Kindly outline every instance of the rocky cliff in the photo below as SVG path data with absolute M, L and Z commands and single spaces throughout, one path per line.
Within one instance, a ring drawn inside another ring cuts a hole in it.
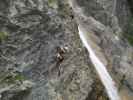
M 88 33 L 88 36 L 91 44 L 92 41 L 92 46 L 94 50 L 103 62 L 108 68 L 109 71 L 112 76 L 116 81 L 117 85 L 118 83 L 120 87 L 120 93 L 124 91 L 128 91 L 127 95 L 128 94 L 130 90 L 131 95 L 129 94 L 130 100 L 132 97 L 132 78 L 133 80 L 132 70 L 133 62 L 132 64 L 133 56 L 132 58 L 133 53 L 133 49 L 131 45 L 133 45 L 128 42 L 128 37 L 126 40 L 126 35 L 130 33 L 130 37 L 132 37 L 132 33 L 127 32 L 126 29 L 130 30 L 128 24 L 133 22 L 129 21 L 132 17 L 132 13 L 130 12 L 131 8 L 128 1 L 123 0 L 119 1 L 112 0 L 108 1 L 109 0 L 98 1 L 92 0 L 86 1 L 74 0 L 70 3 L 74 6 L 73 7 L 77 19 L 77 23 L 83 27 Z M 121 90 L 121 86 L 124 87 L 124 90 Z M 122 99 L 124 95 L 125 94 L 122 94 Z
M 132 33 L 128 31 L 132 16 L 132 0 L 67 0 L 0 0 L 0 100 L 109 100 L 108 96 L 104 86 L 99 77 L 89 57 L 89 54 L 86 49 L 82 43 L 80 38 L 78 34 L 78 25 L 81 25 L 88 33 L 88 38 L 92 46 L 92 50 L 96 51 L 96 54 L 105 65 L 109 73 L 115 82 L 118 89 L 120 97 L 124 100 L 132 100 L 133 96 L 133 49 L 131 41 L 131 37 L 129 42 L 128 33 L 132 38 Z

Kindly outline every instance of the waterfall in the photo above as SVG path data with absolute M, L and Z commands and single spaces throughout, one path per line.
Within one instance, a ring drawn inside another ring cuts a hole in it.
M 117 0 L 114 0 L 112 13 L 114 16 L 116 12 Z
M 87 49 L 90 55 L 89 55 L 91 60 L 95 67 L 96 71 L 97 71 L 102 82 L 105 87 L 105 88 L 110 99 L 111 100 L 120 100 L 117 89 L 114 82 L 108 72 L 106 68 L 106 66 L 104 66 L 104 65 L 97 56 L 89 44 L 87 40 L 87 38 L 85 34 L 85 32 L 84 34 L 80 27 L 79 25 L 78 29 L 80 38 L 82 41 L 84 45 Z

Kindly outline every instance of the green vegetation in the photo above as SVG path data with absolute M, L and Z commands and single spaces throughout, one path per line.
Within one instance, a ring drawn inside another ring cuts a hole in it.
M 127 29 L 125 34 L 124 35 L 123 33 L 124 37 L 126 37 L 126 38 L 131 45 L 133 45 L 133 17 L 131 20 L 130 18 L 128 25 L 127 24 Z
M 18 81 L 22 82 L 23 81 L 25 80 L 24 76 L 18 73 L 13 73 L 15 74 L 9 73 L 8 73 L 4 76 L 3 76 L 0 82 L 1 83 L 2 83 L 6 84 L 4 83 L 9 84 L 13 84 L 17 82 Z
M 25 80 L 24 76 L 20 74 L 17 74 L 14 78 L 14 80 L 22 81 Z
M 133 45 L 133 35 L 127 35 L 129 34 L 125 35 L 125 36 L 131 45 Z
M 8 33 L 4 32 L 0 32 L 0 41 L 2 41 L 6 39 L 8 35 Z
M 58 8 L 58 0 L 48 0 L 48 5 L 53 8 L 55 9 Z

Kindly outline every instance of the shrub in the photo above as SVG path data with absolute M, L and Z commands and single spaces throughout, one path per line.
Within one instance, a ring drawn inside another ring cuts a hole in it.
M 127 26 L 126 32 L 127 33 L 123 34 L 125 38 L 126 38 L 131 45 L 133 45 L 133 19 L 132 17 L 129 21 L 128 25 Z

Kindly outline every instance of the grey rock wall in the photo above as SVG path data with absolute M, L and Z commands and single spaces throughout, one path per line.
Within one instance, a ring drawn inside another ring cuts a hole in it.
M 118 1 L 117 1 L 116 5 L 115 14 L 113 13 L 112 12 L 110 9 L 115 9 L 113 8 L 114 4 L 114 1 L 110 1 L 107 3 L 108 0 L 99 1 L 95 0 L 85 0 L 84 2 L 80 0 L 73 0 L 73 8 L 77 19 L 77 23 L 83 27 L 86 32 L 88 32 L 88 39 L 92 42 L 89 42 L 93 44 L 92 46 L 94 51 L 97 51 L 97 56 L 99 56 L 101 61 L 105 62 L 107 62 L 107 67 L 110 72 L 110 73 L 120 88 L 120 95 L 122 90 L 121 87 L 126 87 L 127 94 L 130 93 L 129 99 L 127 95 L 124 97 L 126 98 L 130 100 L 131 100 L 133 91 L 132 90 L 132 83 L 133 85 L 132 78 L 133 80 L 132 70 L 133 62 L 132 64 L 133 56 L 132 58 L 133 52 L 133 47 L 126 41 L 124 37 L 122 37 L 122 34 L 126 28 L 126 24 L 130 22 L 127 20 L 129 20 L 131 16 L 131 12 L 129 8 L 128 2 L 124 0 Z M 124 93 L 122 96 L 123 99 L 124 95 Z M 79 11 L 76 10 L 79 9 Z M 106 61 L 105 60 L 106 57 Z
M 14 74 L 18 73 L 22 75 L 25 79 L 34 82 L 32 89 L 26 91 L 22 90 L 20 92 L 14 91 L 10 92 L 10 89 L 7 90 L 1 93 L 1 100 L 84 100 L 88 97 L 94 98 L 98 98 L 102 96 L 105 98 L 106 96 L 104 89 L 96 74 L 88 57 L 88 54 L 85 49 L 82 45 L 78 35 L 77 26 L 74 18 L 72 9 L 68 6 L 70 5 L 64 1 L 60 0 L 58 2 L 43 0 L 1 0 L 0 3 L 0 19 L 0 31 L 8 33 L 8 38 L 0 43 L 0 70 L 3 75 L 10 72 Z M 21 81 L 22 80 L 14 79 L 15 82 Z M 96 97 L 90 95 L 97 95 Z M 94 82 L 97 81 L 97 83 Z
M 131 45 L 122 37 L 122 33 L 126 30 L 126 27 L 131 16 L 131 10 L 129 4 L 126 0 L 70 0 L 70 2 L 73 1 L 74 5 L 80 8 L 75 11 L 71 8 L 66 0 L 0 0 L 0 33 L 3 32 L 8 34 L 5 40 L 0 41 L 0 83 L 0 91 L 6 88 L 11 85 L 7 82 L 13 79 L 12 88 L 7 89 L 2 92 L 0 92 L 1 96 L 0 100 L 108 100 L 108 98 L 96 72 L 93 65 L 90 61 L 88 53 L 82 44 L 78 34 L 77 26 L 81 23 L 86 26 L 83 27 L 87 29 L 97 38 L 89 40 L 96 44 L 102 51 L 100 51 L 106 59 L 107 65 L 108 70 L 115 81 L 117 86 L 120 90 L 120 96 L 123 92 L 124 89 L 124 93 L 122 96 L 128 97 L 126 93 L 132 94 L 133 90 L 133 76 L 132 72 L 133 49 Z M 29 89 L 23 89 L 22 85 L 27 80 L 34 83 Z M 102 29 L 98 26 L 102 26 Z M 126 100 L 132 100 L 131 98 Z M 97 48 L 92 48 L 95 50 Z

